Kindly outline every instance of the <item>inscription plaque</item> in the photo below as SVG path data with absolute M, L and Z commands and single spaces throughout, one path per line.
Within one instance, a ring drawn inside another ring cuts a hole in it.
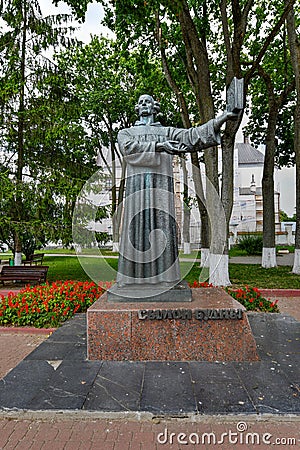
M 243 319 L 243 309 L 198 309 L 194 311 L 187 309 L 177 310 L 179 309 L 172 309 L 164 310 L 157 309 L 159 310 L 138 310 L 138 318 L 141 320 L 187 320 L 195 319 L 200 321 L 215 320 L 239 320 Z

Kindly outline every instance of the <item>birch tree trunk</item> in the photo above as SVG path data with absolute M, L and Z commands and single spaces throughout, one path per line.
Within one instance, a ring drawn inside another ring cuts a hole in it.
M 125 190 L 125 180 L 126 166 L 126 162 L 124 158 L 122 161 L 121 178 L 118 193 L 118 205 L 113 216 L 112 215 L 113 237 L 113 252 L 119 252 L 119 241 L 121 229 L 121 225 L 123 208 L 123 202 Z
M 272 82 L 271 76 L 261 67 L 258 67 L 259 73 L 264 80 L 268 94 L 268 120 L 265 145 L 266 143 L 262 184 L 263 208 L 263 240 L 262 263 L 262 268 L 271 268 L 277 266 L 276 259 L 275 230 L 274 178 L 276 138 L 276 128 L 279 111 L 286 101 L 293 88 L 293 83 L 286 84 L 281 93 L 277 94 Z
M 264 164 L 262 183 L 263 209 L 263 240 L 262 263 L 263 268 L 277 267 L 276 258 L 275 235 L 275 216 L 274 193 L 274 168 L 275 146 L 275 142 L 276 122 L 278 114 L 278 107 L 274 101 L 271 101 L 270 103 L 267 134 L 266 139 L 266 146 Z
M 189 202 L 188 176 L 188 171 L 186 165 L 186 160 L 183 158 L 181 158 L 181 165 L 183 173 L 183 224 L 182 228 L 183 250 L 183 254 L 191 254 L 190 231 L 190 220 L 191 214 Z
M 289 14 L 287 21 L 287 26 L 289 46 L 291 55 L 291 59 L 295 77 L 296 97 L 296 105 L 294 115 L 294 146 L 296 161 L 296 224 L 295 247 L 294 260 L 292 272 L 296 274 L 300 274 L 300 42 L 300 38 L 296 31 L 295 14 L 293 9 Z
M 211 91 L 209 65 L 205 39 L 200 40 L 187 3 L 184 0 L 183 7 L 178 16 L 186 53 L 186 67 L 189 79 L 193 88 L 201 120 L 203 123 L 215 117 L 214 105 Z M 219 192 L 218 167 L 218 154 L 216 148 L 204 149 L 204 158 L 206 174 L 206 205 L 210 226 L 210 256 L 209 260 L 210 274 L 210 282 L 217 286 L 229 284 L 228 269 L 228 264 L 219 263 L 223 258 L 224 242 L 223 238 L 224 232 L 224 225 L 219 219 L 218 213 L 220 212 L 221 201 L 218 196 Z
M 25 120 L 24 116 L 25 110 L 25 81 L 26 55 L 27 23 L 27 3 L 24 1 L 24 12 L 21 48 L 20 73 L 20 87 L 19 98 L 18 121 L 18 145 L 17 150 L 18 154 L 17 158 L 16 179 L 17 186 L 16 203 L 16 215 L 17 213 L 16 221 L 20 221 L 22 217 L 22 199 L 21 192 L 23 176 L 24 160 L 24 136 Z M 15 231 L 14 241 L 15 239 L 14 246 L 15 251 L 14 256 L 14 263 L 17 267 L 22 264 L 22 242 L 19 229 Z
M 201 256 L 200 267 L 205 268 L 203 267 L 209 268 L 209 258 L 210 250 L 209 252 L 210 242 L 210 227 L 208 213 L 206 206 L 206 201 L 203 186 L 200 166 L 198 157 L 197 153 L 191 153 L 192 169 L 192 173 L 197 202 L 201 220 Z
M 198 153 L 196 152 L 191 153 L 192 173 L 194 188 L 201 220 L 201 255 L 203 254 L 203 258 L 201 257 L 201 267 L 208 267 L 209 261 L 209 244 L 210 240 L 209 233 L 209 222 L 204 193 Z M 183 124 L 186 128 L 190 128 L 192 125 L 190 119 L 186 101 L 182 91 L 177 84 L 171 73 L 166 54 L 162 39 L 160 22 L 159 19 L 159 14 L 157 14 L 156 27 L 156 38 L 159 46 L 165 77 L 170 87 L 175 94 L 180 107 L 180 111 Z

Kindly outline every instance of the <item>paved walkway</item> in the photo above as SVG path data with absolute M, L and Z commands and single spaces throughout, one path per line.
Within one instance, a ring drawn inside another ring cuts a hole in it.
M 262 256 L 239 256 L 241 257 L 235 256 L 237 257 L 230 257 L 229 262 L 229 263 L 242 264 L 259 264 L 261 265 L 262 260 Z M 292 253 L 288 253 L 290 254 L 283 254 L 277 255 L 276 260 L 278 266 L 293 266 L 294 258 L 294 254 Z
M 102 255 L 99 251 L 95 254 L 74 254 L 56 253 L 46 254 L 46 256 L 53 257 L 62 257 L 89 258 L 112 259 L 118 259 L 118 256 L 114 255 Z M 261 264 L 262 259 L 261 256 L 233 256 L 235 257 L 230 257 L 229 262 L 239 264 Z M 294 256 L 293 252 L 288 254 L 283 254 L 277 255 L 276 260 L 278 265 L 287 266 L 293 266 Z M 185 257 L 181 256 L 180 259 L 181 262 L 200 262 L 200 259 L 190 258 L 187 256 Z
M 47 338 L 47 335 L 43 334 L 18 334 L 13 332 L 7 333 L 0 332 L 0 379 L 2 378 Z
M 175 450 L 194 449 L 214 449 L 231 450 L 266 449 L 275 448 L 288 450 L 299 448 L 300 443 L 299 420 L 291 418 L 252 418 L 248 416 L 232 417 L 206 417 L 199 420 L 158 420 L 142 419 L 138 421 L 125 419 L 103 419 L 95 417 L 78 418 L 66 415 L 65 417 L 47 417 L 35 419 L 3 419 L 0 423 L 0 445 L 2 449 L 35 450 L 90 450 L 158 450 L 171 449 Z

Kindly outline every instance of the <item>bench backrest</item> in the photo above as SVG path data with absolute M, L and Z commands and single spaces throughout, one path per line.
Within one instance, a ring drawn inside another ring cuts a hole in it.
M 44 253 L 40 253 L 38 254 L 34 254 L 30 255 L 29 259 L 31 260 L 43 258 L 44 257 Z
M 3 266 L 1 273 L 1 275 L 10 275 L 16 273 L 16 274 L 21 273 L 29 274 L 32 273 L 37 273 L 46 274 L 50 266 Z
M 41 260 L 43 259 L 45 254 L 43 253 L 36 253 L 38 254 L 33 254 L 29 255 L 29 257 L 25 259 L 27 260 L 25 261 L 28 261 Z

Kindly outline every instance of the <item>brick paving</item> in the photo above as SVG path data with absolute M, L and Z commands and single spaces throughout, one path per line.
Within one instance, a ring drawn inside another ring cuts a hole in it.
M 270 444 L 278 448 L 299 448 L 300 442 L 299 420 L 295 418 L 277 418 L 271 417 L 262 419 L 247 416 L 237 417 L 204 417 L 200 420 L 143 420 L 135 421 L 123 419 L 102 419 L 88 418 L 74 419 L 70 418 L 28 419 L 0 419 L 0 448 L 4 450 L 12 449 L 71 450 L 83 449 L 112 450 L 143 450 L 209 448 L 227 449 L 270 448 Z
M 290 315 L 299 321 L 300 321 L 300 297 L 277 297 L 278 301 L 278 306 L 281 313 Z
M 30 353 L 47 338 L 47 334 L 24 334 L 15 333 L 12 331 L 9 333 L 3 331 L 0 335 L 0 379 L 2 378 L 22 360 Z

